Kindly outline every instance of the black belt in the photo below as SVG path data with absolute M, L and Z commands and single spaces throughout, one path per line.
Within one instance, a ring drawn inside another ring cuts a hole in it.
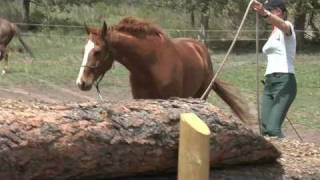
M 281 72 L 277 73 L 267 74 L 266 77 L 278 77 L 282 75 L 295 75 L 292 73 L 282 73 Z

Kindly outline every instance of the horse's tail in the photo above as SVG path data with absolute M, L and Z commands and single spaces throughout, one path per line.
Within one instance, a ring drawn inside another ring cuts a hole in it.
M 253 118 L 252 114 L 249 112 L 249 108 L 248 103 L 247 103 L 241 98 L 239 94 L 234 87 L 227 83 L 221 80 L 216 79 L 212 88 L 217 94 L 220 97 L 229 105 L 231 109 L 240 119 L 242 121 L 247 123 L 251 121 Z
M 32 58 L 34 58 L 34 54 L 33 53 L 29 47 L 24 41 L 21 36 L 20 29 L 16 26 L 15 25 L 16 37 L 17 37 L 19 41 L 22 45 L 24 48 Z

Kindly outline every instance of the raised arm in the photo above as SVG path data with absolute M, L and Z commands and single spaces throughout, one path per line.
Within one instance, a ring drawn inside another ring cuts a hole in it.
M 271 12 L 264 8 L 263 4 L 259 2 L 256 0 L 254 0 L 251 6 L 253 10 L 263 17 L 264 17 L 267 22 L 275 26 L 281 30 L 287 35 L 291 35 L 292 34 L 290 24 L 285 22 L 285 20 L 280 17 L 285 15 L 283 13 L 279 8 L 271 11 L 274 11 L 272 12 Z

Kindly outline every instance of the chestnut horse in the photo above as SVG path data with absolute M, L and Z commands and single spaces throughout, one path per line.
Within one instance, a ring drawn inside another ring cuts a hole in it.
M 2 72 L 2 74 L 5 74 L 8 68 L 8 55 L 7 46 L 10 42 L 14 36 L 17 36 L 19 41 L 30 55 L 32 58 L 33 56 L 33 54 L 30 49 L 22 39 L 20 35 L 19 30 L 16 25 L 5 19 L 1 18 L 0 19 L 0 62 L 3 58 L 5 59 L 5 63 L 4 68 Z
M 214 74 L 208 50 L 205 45 L 195 40 L 188 38 L 180 38 L 170 39 L 158 26 L 143 20 L 133 17 L 124 17 L 118 24 L 108 28 L 104 21 L 102 28 L 86 28 L 88 35 L 88 40 L 85 46 L 82 64 L 80 70 L 76 83 L 81 90 L 90 90 L 95 82 L 102 78 L 105 72 L 111 68 L 114 61 L 118 61 L 130 71 L 130 81 L 133 98 L 140 99 L 165 99 L 173 97 L 189 98 L 187 97 L 200 98 L 208 86 Z M 241 120 L 246 120 L 249 116 L 246 105 L 236 93 L 232 91 L 228 85 L 220 80 L 216 80 L 212 88 L 231 108 Z

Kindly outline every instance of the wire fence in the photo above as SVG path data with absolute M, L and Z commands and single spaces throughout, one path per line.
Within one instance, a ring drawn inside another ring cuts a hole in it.
M 54 24 L 44 24 L 30 23 L 14 22 L 15 24 L 23 26 L 31 26 L 46 27 L 67 28 L 71 28 L 84 29 L 84 25 L 72 25 Z M 199 32 L 201 31 L 199 27 L 199 29 L 187 29 L 169 28 L 165 28 L 166 31 L 171 32 L 169 31 L 193 32 Z M 209 32 L 234 32 L 238 31 L 236 29 L 232 30 L 231 29 L 227 30 L 215 29 L 210 29 L 206 31 Z M 296 30 L 296 32 L 307 32 L 309 33 L 320 32 L 320 31 L 304 30 Z M 249 32 L 256 32 L 256 30 L 252 29 L 248 29 L 250 30 L 244 30 L 242 31 Z M 273 30 L 264 30 L 264 32 L 270 32 Z
M 204 32 L 208 35 L 205 41 L 209 42 L 212 41 L 229 41 L 233 39 L 233 35 L 236 33 L 237 29 L 227 29 L 223 30 L 219 29 L 209 29 Z M 196 29 L 190 29 L 168 28 L 164 28 L 165 32 L 167 32 L 170 36 L 175 37 L 191 37 L 197 39 L 201 39 L 200 37 L 203 32 L 200 28 Z M 29 23 L 15 22 L 15 24 L 22 26 L 32 26 L 44 28 L 60 28 L 73 29 L 84 30 L 84 26 L 78 25 L 51 24 L 43 24 Z M 68 37 L 79 38 L 83 39 L 87 37 L 86 35 L 73 35 L 69 33 L 65 34 L 59 33 L 31 33 L 25 32 L 21 35 L 28 36 L 43 36 L 62 37 L 67 35 Z M 241 34 L 239 40 L 244 41 L 256 41 L 255 37 L 256 29 L 247 29 L 241 31 Z M 303 33 L 307 39 L 312 39 L 315 34 L 320 34 L 320 31 L 306 30 L 295 30 L 296 33 Z M 260 30 L 261 36 L 259 40 L 266 40 L 268 35 L 273 30 Z

